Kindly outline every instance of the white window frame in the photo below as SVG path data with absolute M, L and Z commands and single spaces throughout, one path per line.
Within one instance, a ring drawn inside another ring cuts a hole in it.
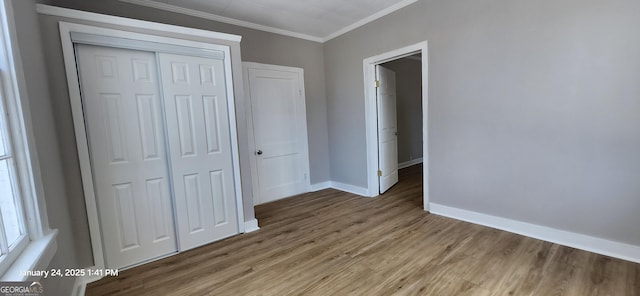
M 14 148 L 12 136 L 15 134 L 10 127 L 9 120 L 8 103 L 4 91 L 4 79 L 0 79 L 0 136 L 0 141 L 2 141 L 6 151 L 5 155 L 0 155 L 0 161 L 6 161 L 10 179 L 9 179 L 13 194 L 13 198 L 16 203 L 15 208 L 21 234 L 16 241 L 9 242 L 5 232 L 4 226 L 3 213 L 0 211 L 0 274 L 4 273 L 10 265 L 26 247 L 29 241 L 28 231 L 26 227 L 26 218 L 24 213 L 23 206 L 20 177 L 17 173 L 17 159 Z M 4 69 L 1 70 L 0 75 L 4 76 Z
M 6 67 L 0 67 L 0 98 L 0 141 L 2 141 L 6 151 L 5 155 L 0 155 L 0 161 L 5 161 L 9 172 L 9 179 L 13 194 L 13 198 L 16 203 L 15 208 L 21 234 L 16 241 L 9 242 L 6 236 L 2 212 L 0 212 L 0 274 L 3 274 L 8 268 L 17 258 L 20 253 L 25 249 L 29 241 L 29 232 L 26 226 L 26 216 L 24 211 L 21 176 L 18 174 L 17 165 L 18 161 L 16 145 L 13 145 L 13 136 L 19 136 L 18 131 L 12 129 L 11 119 L 9 116 L 10 112 L 8 96 L 4 90 L 6 71 Z
M 24 77 L 19 48 L 18 50 L 13 10 L 10 0 L 0 0 L 0 75 L 3 107 L 5 108 L 8 136 L 11 140 L 10 145 L 15 165 L 16 190 L 20 195 L 25 222 L 25 231 L 28 237 L 20 248 L 16 248 L 7 258 L 7 262 L 3 262 L 0 271 L 0 281 L 24 281 L 32 279 L 25 275 L 25 271 L 34 270 L 46 270 L 57 248 L 55 238 L 58 232 L 49 228 L 39 166 L 31 124 L 27 92 L 26 81 Z

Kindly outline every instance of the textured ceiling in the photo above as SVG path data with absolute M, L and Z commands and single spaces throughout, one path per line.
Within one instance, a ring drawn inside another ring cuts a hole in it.
M 418 0 L 276 0 L 120 0 L 127 2 L 164 9 L 246 26 L 273 32 L 320 41 L 329 39 L 374 19 L 412 3 Z

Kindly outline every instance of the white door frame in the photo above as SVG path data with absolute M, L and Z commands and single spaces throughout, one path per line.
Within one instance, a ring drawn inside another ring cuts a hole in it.
M 300 129 L 302 134 L 297 136 L 306 139 L 303 142 L 303 164 L 305 165 L 306 183 L 306 192 L 311 192 L 310 175 L 310 167 L 308 147 L 308 137 L 306 113 L 306 102 L 304 76 L 304 69 L 301 68 L 259 63 L 251 62 L 242 62 L 245 92 L 247 98 L 245 101 L 245 110 L 247 110 L 246 120 L 249 139 L 249 147 L 251 162 L 251 171 L 253 188 L 254 205 L 255 203 L 255 199 L 259 197 L 259 186 L 257 186 L 258 182 L 258 173 L 256 156 L 254 153 L 257 149 L 255 141 L 255 137 L 253 125 L 253 117 L 252 102 L 249 93 L 249 68 L 263 69 L 268 70 L 293 72 L 298 74 L 300 78 L 300 84 L 302 95 L 302 105 L 304 112 L 304 127 Z
M 224 57 L 227 94 L 229 100 L 228 107 L 232 148 L 234 175 L 239 232 L 245 232 L 244 218 L 240 175 L 235 106 L 231 68 L 231 58 L 229 46 L 187 40 L 99 27 L 63 22 L 59 22 L 60 33 L 74 126 L 75 134 L 88 219 L 94 262 L 92 269 L 104 269 L 106 265 L 102 244 L 102 238 L 100 228 L 93 175 L 91 167 L 90 154 L 82 102 L 73 42 L 71 36 L 72 32 L 77 32 L 110 37 L 123 38 L 173 45 L 177 44 L 198 49 L 220 51 L 224 52 Z M 86 278 L 87 283 L 101 278 L 97 276 Z
M 364 59 L 363 64 L 364 79 L 365 101 L 366 141 L 368 191 L 370 197 L 379 196 L 378 157 L 377 113 L 376 106 L 375 71 L 375 66 L 380 64 L 418 53 L 422 54 L 421 64 L 422 72 L 422 91 L 423 143 L 423 203 L 425 211 L 429 211 L 429 205 L 428 144 L 428 43 L 426 41 L 394 50 L 388 52 Z

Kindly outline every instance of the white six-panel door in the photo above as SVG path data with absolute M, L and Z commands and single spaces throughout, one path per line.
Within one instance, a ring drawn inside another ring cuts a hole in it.
M 160 53 L 159 57 L 163 86 L 163 91 L 170 150 L 175 202 L 180 249 L 184 250 L 236 234 L 239 230 L 236 206 L 229 117 L 227 111 L 227 97 L 223 61 L 219 60 Z
M 397 144 L 397 137 L 398 133 L 397 129 L 396 98 L 396 83 L 395 72 L 377 64 L 376 69 L 376 78 L 378 82 L 377 93 L 378 126 L 379 164 L 379 175 L 380 193 L 384 193 L 390 188 L 398 182 L 398 167 Z
M 86 123 L 88 134 L 94 180 L 106 263 L 109 268 L 120 268 L 145 261 L 177 251 L 165 140 L 155 53 L 86 45 L 77 45 L 76 49 Z
M 255 190 L 254 204 L 260 204 L 310 191 L 307 130 L 303 75 L 303 69 L 253 63 L 243 63 L 244 74 L 246 78 L 245 85 L 245 90 L 251 105 L 251 116 L 252 140 L 254 151 L 252 166 Z

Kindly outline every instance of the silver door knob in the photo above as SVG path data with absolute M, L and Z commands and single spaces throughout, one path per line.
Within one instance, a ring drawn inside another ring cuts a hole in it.
M 395 135 L 398 136 L 400 135 L 400 132 L 396 132 Z
M 262 155 L 263 153 L 263 151 L 261 150 L 257 150 L 256 153 L 258 155 Z

